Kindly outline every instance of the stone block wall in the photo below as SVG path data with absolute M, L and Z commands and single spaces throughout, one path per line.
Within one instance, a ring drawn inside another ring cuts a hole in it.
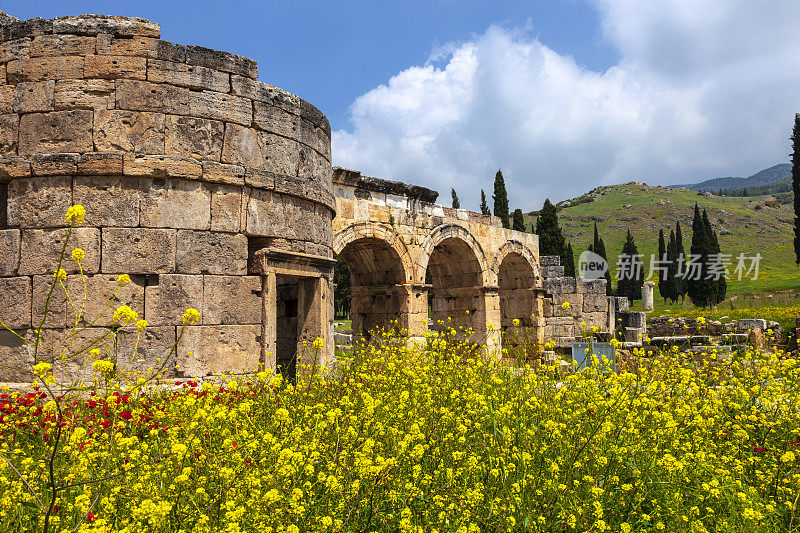
M 542 271 L 545 295 L 543 310 L 545 322 L 544 338 L 555 342 L 557 346 L 566 348 L 578 337 L 580 337 L 582 328 L 588 331 L 597 326 L 598 332 L 614 334 L 617 298 L 606 296 L 606 280 L 602 279 L 590 281 L 564 276 L 564 267 L 560 265 L 560 258 L 556 256 L 540 256 L 540 263 Z M 564 309 L 563 303 L 569 303 L 569 310 Z
M 112 308 L 127 303 L 151 324 L 134 355 L 128 332 L 110 355 L 119 365 L 146 368 L 164 355 L 175 340 L 181 315 L 188 306 L 199 309 L 202 319 L 181 338 L 174 372 L 191 376 L 217 371 L 253 371 L 263 359 L 262 302 L 264 272 L 251 269 L 253 252 L 267 248 L 306 257 L 332 259 L 332 221 L 335 205 L 331 179 L 330 126 L 325 116 L 312 105 L 287 92 L 256 80 L 258 72 L 255 60 L 198 46 L 177 45 L 160 39 L 160 25 L 142 19 L 88 15 L 50 20 L 0 19 L 0 319 L 24 337 L 38 324 L 66 234 L 64 214 L 71 204 L 83 204 L 87 211 L 85 223 L 75 230 L 66 252 L 80 246 L 87 253 L 82 263 L 90 299 L 80 323 L 93 326 L 81 335 L 102 334 L 112 323 L 96 302 L 114 295 L 118 274 L 129 273 L 133 282 L 119 291 Z M 75 317 L 62 290 L 51 302 L 43 358 L 58 359 L 57 347 Z M 0 381 L 29 379 L 13 368 L 31 366 L 32 356 L 9 331 L 0 331 Z M 67 289 L 74 299 L 82 292 L 75 262 L 66 261 Z M 86 368 L 66 365 L 59 370 L 67 379 L 84 376 Z

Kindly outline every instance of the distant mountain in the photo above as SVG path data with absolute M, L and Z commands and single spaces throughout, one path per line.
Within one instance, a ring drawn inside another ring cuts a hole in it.
M 760 188 L 766 186 L 784 179 L 791 175 L 791 165 L 787 163 L 776 165 L 758 172 L 746 178 L 738 177 L 733 177 L 715 178 L 694 184 L 676 185 L 667 186 L 670 188 L 686 188 L 692 190 L 703 192 L 707 191 L 714 192 L 721 190 L 736 190 L 756 188 Z M 762 194 L 769 192 L 762 189 Z

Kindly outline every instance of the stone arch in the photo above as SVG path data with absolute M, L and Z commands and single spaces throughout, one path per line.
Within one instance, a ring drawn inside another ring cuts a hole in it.
M 473 341 L 482 341 L 486 336 L 488 330 L 487 307 L 487 290 L 494 291 L 494 287 L 489 287 L 486 257 L 482 248 L 473 235 L 464 227 L 454 224 L 436 227 L 423 244 L 418 266 L 418 275 L 423 282 L 429 273 L 429 301 L 433 328 L 439 330 L 454 327 L 471 328 L 474 332 Z
M 423 243 L 417 266 L 417 279 L 420 283 L 425 281 L 425 276 L 431 256 L 435 248 L 440 245 L 443 241 L 451 239 L 462 241 L 472 252 L 479 265 L 481 273 L 481 286 L 486 286 L 490 285 L 488 276 L 490 271 L 487 267 L 486 255 L 477 239 L 465 227 L 455 224 L 443 224 L 432 229 L 431 233 L 427 237 Z
M 505 347 L 514 347 L 521 346 L 533 349 L 538 341 L 538 328 L 541 317 L 539 306 L 537 286 L 542 285 L 538 264 L 530 250 L 517 241 L 508 241 L 502 246 L 493 263 L 492 268 L 497 278 L 502 342 Z
M 491 263 L 490 269 L 493 275 L 499 284 L 500 269 L 503 262 L 509 254 L 515 254 L 521 257 L 531 269 L 538 285 L 541 283 L 541 272 L 539 264 L 533 252 L 526 246 L 517 240 L 507 240 L 501 247 L 495 255 Z
M 381 223 L 373 222 L 358 222 L 350 225 L 335 234 L 333 240 L 333 248 L 334 254 L 339 255 L 347 245 L 355 241 L 365 239 L 384 242 L 389 247 L 393 249 L 401 260 L 403 264 L 404 274 L 404 283 L 412 282 L 414 273 L 410 253 L 404 242 L 396 232 L 389 226 Z
M 334 239 L 334 250 L 338 257 L 347 264 L 350 274 L 351 307 L 352 329 L 356 335 L 369 336 L 371 330 L 387 326 L 396 320 L 400 328 L 409 329 L 408 316 L 410 294 L 409 283 L 413 275 L 409 259 L 409 253 L 402 240 L 391 228 L 378 223 L 361 222 L 352 225 L 337 233 Z

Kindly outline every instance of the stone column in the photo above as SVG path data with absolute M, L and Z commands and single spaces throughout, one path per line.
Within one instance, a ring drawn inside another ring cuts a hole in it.
M 652 281 L 646 281 L 643 285 L 641 290 L 642 298 L 642 306 L 645 311 L 653 311 L 654 307 L 654 289 L 655 283 Z

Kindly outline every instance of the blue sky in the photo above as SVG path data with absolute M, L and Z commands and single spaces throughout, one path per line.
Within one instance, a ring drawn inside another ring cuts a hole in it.
M 457 0 L 244 2 L 145 0 L 137 2 L 2 0 L 0 9 L 20 18 L 96 13 L 139 16 L 161 23 L 163 39 L 235 52 L 258 60 L 261 80 L 294 92 L 323 110 L 333 124 L 333 163 L 362 170 L 364 174 L 404 180 L 438 189 L 444 203 L 455 186 L 465 207 L 477 209 L 481 187 L 489 191 L 495 171 L 502 167 L 513 207 L 538 209 L 546 196 L 556 200 L 578 195 L 598 185 L 638 180 L 653 184 L 687 183 L 720 176 L 744 176 L 787 160 L 793 115 L 800 110 L 800 43 L 800 3 L 796 0 L 636 0 L 464 1 Z
M 258 60 L 261 80 L 293 92 L 314 104 L 326 113 L 334 129 L 348 127 L 348 106 L 359 96 L 411 65 L 424 63 L 436 48 L 451 42 L 461 42 L 483 32 L 493 23 L 514 27 L 529 26 L 532 32 L 560 53 L 572 55 L 582 64 L 594 69 L 603 69 L 614 63 L 617 53 L 603 42 L 596 10 L 588 4 L 575 0 L 534 2 L 526 1 L 489 2 L 485 1 L 434 0 L 430 1 L 319 0 L 223 2 L 217 0 L 120 2 L 93 0 L 2 0 L 3 10 L 21 19 L 36 17 L 50 18 L 67 15 L 95 13 L 142 17 L 162 24 L 162 38 L 181 44 L 198 44 L 247 56 Z

